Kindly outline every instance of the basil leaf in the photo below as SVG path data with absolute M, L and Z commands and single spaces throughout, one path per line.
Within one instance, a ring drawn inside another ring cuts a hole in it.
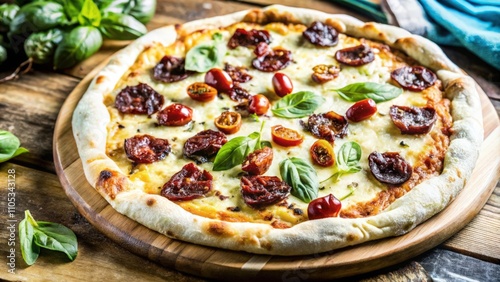
M 32 58 L 35 63 L 42 64 L 50 62 L 53 58 L 56 48 L 63 39 L 63 32 L 59 29 L 55 28 L 47 31 L 43 31 L 36 33 L 31 34 L 26 40 L 24 44 L 24 48 L 25 52 L 28 57 Z
M 259 135 L 256 131 L 249 136 L 242 136 L 234 138 L 229 141 L 221 147 L 215 158 L 213 168 L 214 171 L 221 171 L 229 169 L 242 163 L 245 159 L 248 154 L 254 150 L 257 142 L 258 136 L 255 136 L 255 132 Z
M 78 20 L 81 25 L 89 25 L 97 27 L 100 25 L 101 17 L 101 15 L 99 9 L 95 3 L 91 0 L 85 0 L 83 4 L 82 8 L 78 16 Z
M 82 9 L 84 2 L 84 0 L 58 0 L 59 3 L 63 5 L 65 11 L 67 15 L 71 20 L 72 24 L 78 22 L 78 18 Z
M 110 12 L 101 20 L 101 25 L 99 29 L 103 36 L 110 39 L 121 40 L 130 40 L 135 39 L 145 34 L 147 31 L 146 27 L 140 22 L 133 17 L 128 15 L 122 14 L 118 14 Z
M 275 116 L 287 118 L 300 118 L 312 114 L 321 104 L 325 102 L 324 98 L 310 91 L 302 91 L 287 95 L 279 100 L 275 105 L 272 111 Z
M 35 2 L 22 6 L 10 24 L 10 34 L 24 34 L 49 29 L 66 24 L 68 21 L 65 14 L 63 6 L 57 3 L 51 2 Z
M 66 68 L 70 67 L 94 54 L 102 46 L 102 36 L 97 28 L 90 26 L 80 26 L 73 29 L 63 40 L 56 50 L 54 60 L 54 67 L 58 69 Z
M 154 0 L 136 0 L 132 1 L 129 1 L 129 6 L 125 8 L 124 13 L 130 14 L 132 16 L 142 23 L 145 24 L 151 20 L 154 15 L 156 8 L 156 1 Z
M 11 133 L 7 131 L 0 130 L 0 162 L 4 162 L 21 154 L 24 153 L 28 152 L 28 150 L 22 147 L 20 147 L 20 142 L 18 138 L 14 135 Z
M 0 65 L 5 61 L 7 60 L 7 51 L 1 44 L 0 46 Z
M 78 251 L 77 247 L 78 245 L 76 236 L 72 230 L 60 224 L 49 222 L 37 221 L 38 226 L 35 228 L 34 237 L 34 243 L 38 246 L 43 248 L 61 252 L 65 253 L 72 262 L 76 258 Z
M 359 161 L 361 158 L 361 148 L 359 144 L 355 142 L 347 142 L 342 145 L 337 154 L 337 162 L 340 167 L 344 169 L 342 170 L 347 170 L 358 165 Z
M 360 82 L 356 83 L 350 84 L 342 88 L 334 90 L 344 99 L 348 101 L 354 102 L 369 98 L 373 99 L 377 103 L 387 101 L 393 99 L 397 97 L 404 92 L 402 89 L 392 85 L 388 84 L 382 84 L 371 82 Z
M 125 7 L 128 7 L 130 2 L 134 2 L 133 1 L 125 0 L 98 0 L 94 1 L 97 5 L 102 14 L 105 14 L 109 12 L 114 13 L 121 14 L 125 13 L 124 12 Z
M 292 187 L 291 194 L 305 202 L 308 203 L 310 202 L 318 196 L 319 184 L 318 178 L 315 169 L 308 163 L 304 160 L 296 157 L 292 157 L 284 160 L 279 164 L 280 169 L 280 173 L 283 180 Z
M 216 32 L 212 37 L 212 41 L 210 42 L 198 44 L 189 50 L 186 55 L 185 65 L 185 69 L 198 72 L 206 72 L 212 68 L 220 63 L 224 55 L 225 51 L 225 45 L 221 43 L 222 35 Z
M 8 27 L 12 21 L 14 19 L 20 8 L 17 5 L 13 4 L 9 4 L 5 3 L 5 4 L 0 5 L 0 25 L 2 25 Z
M 29 265 L 34 264 L 37 259 L 39 255 L 40 250 L 39 245 L 33 244 L 33 240 L 35 231 L 33 225 L 37 226 L 35 221 L 28 210 L 25 210 L 25 219 L 22 220 L 19 225 L 19 231 L 21 251 L 22 256 L 25 262 Z

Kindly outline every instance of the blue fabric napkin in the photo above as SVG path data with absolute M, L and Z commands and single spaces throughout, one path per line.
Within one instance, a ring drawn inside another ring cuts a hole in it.
M 425 34 L 420 34 L 439 44 L 453 46 L 463 46 L 500 71 L 500 0 L 418 0 L 426 14 L 424 19 L 426 28 Z M 333 2 L 347 5 L 370 16 L 375 20 L 386 24 L 387 20 L 380 14 L 382 10 L 380 6 L 368 0 L 337 0 Z

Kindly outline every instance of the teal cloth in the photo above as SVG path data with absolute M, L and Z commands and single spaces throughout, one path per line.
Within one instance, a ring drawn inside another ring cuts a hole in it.
M 424 36 L 438 44 L 453 46 L 463 46 L 500 71 L 500 0 L 418 0 L 426 13 L 426 19 L 422 19 L 428 22 L 426 33 Z M 368 15 L 373 15 L 373 19 L 382 22 L 388 21 L 384 18 L 379 15 L 382 11 L 381 7 L 367 0 L 337 0 L 336 3 L 348 5 Z

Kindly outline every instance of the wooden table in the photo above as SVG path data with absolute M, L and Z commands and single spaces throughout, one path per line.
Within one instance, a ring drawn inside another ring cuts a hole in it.
M 106 42 L 98 53 L 75 67 L 59 72 L 38 68 L 16 80 L 0 85 L 0 129 L 9 130 L 20 138 L 22 145 L 30 150 L 30 154 L 24 154 L 8 162 L 0 164 L 0 187 L 7 188 L 8 171 L 14 169 L 16 178 L 15 215 L 18 222 L 24 217 L 24 210 L 29 209 L 36 219 L 56 222 L 66 225 L 77 234 L 79 245 L 79 254 L 74 262 L 69 263 L 63 254 L 42 251 L 37 263 L 29 268 L 22 260 L 18 243 L 16 249 L 16 274 L 8 274 L 6 263 L 0 265 L 0 279 L 11 281 L 34 281 L 38 280 L 57 281 L 132 281 L 136 279 L 143 281 L 201 281 L 202 279 L 160 266 L 153 262 L 133 254 L 103 235 L 82 217 L 66 196 L 56 174 L 52 154 L 53 131 L 58 113 L 65 99 L 82 78 L 126 43 L 120 42 Z M 496 188 L 486 204 L 476 217 L 462 230 L 430 253 L 446 250 L 465 257 L 473 257 L 486 262 L 484 267 L 493 265 L 496 272 L 500 263 L 500 184 Z M 181 23 L 187 21 L 224 14 L 277 2 L 287 5 L 312 8 L 331 13 L 346 13 L 364 20 L 370 20 L 329 2 L 290 0 L 275 1 L 259 0 L 249 1 L 159 0 L 156 15 L 148 25 L 149 30 L 168 24 Z M 500 90 L 500 73 L 463 48 L 444 48 L 449 57 L 474 78 L 491 100 L 498 114 L 500 110 L 499 96 Z M 382 278 L 393 280 L 402 276 L 405 282 L 410 275 L 425 276 L 425 271 L 415 263 L 434 259 L 429 253 L 385 270 L 355 278 L 377 279 Z M 2 189 L 0 200 L 2 211 L 0 215 L 0 238 L 1 262 L 5 260 L 10 248 L 7 243 L 8 233 L 6 189 Z M 0 77 L 6 76 L 11 70 L 1 68 Z

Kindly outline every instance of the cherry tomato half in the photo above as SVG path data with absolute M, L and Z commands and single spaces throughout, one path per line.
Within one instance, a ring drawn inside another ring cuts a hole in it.
M 354 122 L 358 122 L 369 118 L 374 115 L 377 111 L 377 107 L 375 101 L 369 98 L 365 99 L 357 102 L 350 107 L 346 112 L 346 117 L 350 120 Z
M 229 74 L 221 69 L 217 68 L 211 68 L 205 75 L 205 83 L 215 88 L 220 92 L 226 92 L 230 91 L 233 87 L 233 82 Z
M 185 105 L 179 104 L 173 104 L 168 106 L 157 114 L 157 120 L 160 125 L 173 126 L 180 126 L 184 125 L 188 123 L 192 120 L 193 110 Z
M 276 125 L 271 128 L 272 140 L 279 145 L 286 147 L 296 146 L 301 144 L 304 140 L 304 136 L 295 130 L 281 126 L 282 125 Z
M 219 116 L 214 120 L 215 126 L 222 132 L 226 134 L 232 134 L 236 133 L 240 129 L 242 122 L 241 116 L 238 112 L 233 112 L 225 111 Z
M 248 112 L 252 114 L 261 115 L 265 114 L 268 110 L 270 106 L 270 103 L 268 99 L 265 95 L 261 94 L 257 94 L 257 95 L 252 96 L 249 100 Z
M 293 85 L 291 80 L 287 75 L 283 73 L 278 72 L 276 73 L 275 73 L 272 79 L 272 84 L 275 92 L 278 96 L 283 97 L 293 92 Z
M 338 216 L 342 206 L 341 202 L 335 197 L 331 194 L 324 197 L 318 198 L 310 202 L 308 206 L 308 218 L 311 220 Z
M 205 83 L 200 82 L 196 82 L 190 85 L 189 85 L 187 89 L 187 93 L 189 97 L 196 101 L 205 102 L 213 100 L 216 96 L 217 94 L 217 90 L 213 87 Z
M 319 165 L 324 167 L 328 167 L 333 165 L 335 161 L 333 146 L 327 141 L 323 139 L 319 139 L 321 140 L 318 140 L 311 146 L 310 151 L 311 156 L 314 162 Z

